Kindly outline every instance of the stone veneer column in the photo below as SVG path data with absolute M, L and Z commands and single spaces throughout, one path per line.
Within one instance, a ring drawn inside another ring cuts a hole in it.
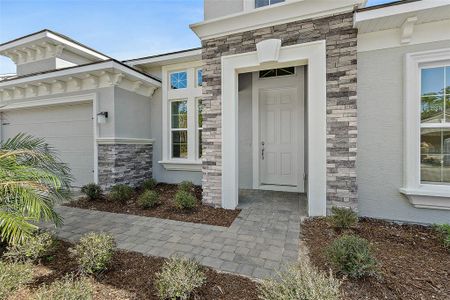
M 109 190 L 113 186 L 117 184 L 125 184 L 134 187 L 139 186 L 144 180 L 152 177 L 152 154 L 153 148 L 151 144 L 98 144 L 98 175 L 99 183 L 105 190 Z
M 320 40 L 326 40 L 327 62 L 327 205 L 329 209 L 333 205 L 357 208 L 356 158 L 357 142 L 357 98 L 356 94 L 357 76 L 357 30 L 353 28 L 353 13 L 346 13 L 325 18 L 311 19 L 283 24 L 206 40 L 202 42 L 203 51 L 202 56 L 204 61 L 203 74 L 204 83 L 203 88 L 204 99 L 203 126 L 203 192 L 203 202 L 215 206 L 221 206 L 221 73 L 221 57 L 241 53 L 256 51 L 256 43 L 271 38 L 281 39 L 283 46 L 305 43 Z

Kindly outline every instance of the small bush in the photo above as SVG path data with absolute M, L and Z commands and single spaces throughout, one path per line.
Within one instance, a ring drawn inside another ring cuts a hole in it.
M 188 192 L 183 190 L 180 190 L 176 193 L 175 198 L 175 206 L 179 209 L 191 209 L 195 207 L 197 202 L 197 199 L 192 194 Z
M 185 191 L 191 193 L 193 190 L 194 186 L 192 182 L 188 181 L 182 181 L 179 185 L 179 190 L 181 191 Z
M 159 299 L 179 299 L 183 300 L 188 299 L 191 293 L 197 288 L 203 285 L 206 279 L 205 275 L 198 263 L 192 260 L 180 257 L 170 257 L 164 264 L 160 272 L 156 274 L 155 286 Z
M 100 199 L 103 195 L 103 191 L 101 187 L 97 184 L 93 183 L 88 183 L 90 184 L 85 185 L 81 188 L 81 192 L 86 195 L 87 199 L 92 201 Z
M 376 272 L 377 261 L 373 256 L 369 242 L 367 240 L 354 235 L 343 235 L 335 240 L 327 249 L 327 255 L 331 263 L 335 269 L 338 272 L 353 278 L 357 278 L 374 275 Z
M 23 262 L 28 261 L 35 262 L 44 257 L 47 256 L 54 250 L 56 243 L 53 237 L 50 233 L 46 232 L 40 232 L 42 233 L 37 233 L 27 239 L 22 243 L 9 246 L 3 256 L 13 261 L 19 261 Z
M 120 202 L 124 203 L 128 201 L 133 195 L 134 189 L 126 185 L 120 184 L 119 185 L 113 186 L 110 193 L 109 192 L 109 197 L 112 201 L 116 202 Z
M 5 299 L 23 286 L 29 283 L 33 280 L 32 267 L 31 263 L 9 263 L 0 261 L 0 299 Z
M 156 179 L 152 178 L 145 180 L 142 184 L 142 188 L 146 190 L 152 190 L 156 187 L 157 183 Z
M 145 209 L 151 208 L 155 206 L 159 203 L 159 196 L 157 192 L 152 190 L 147 190 L 142 194 L 140 195 L 137 201 L 139 206 Z
M 332 207 L 332 214 L 331 219 L 334 226 L 335 227 L 341 229 L 347 229 L 355 225 L 358 221 L 358 217 L 356 213 L 351 209 L 339 207 Z
M 440 236 L 442 242 L 445 248 L 447 248 L 450 252 L 450 224 L 443 224 L 441 225 L 435 225 L 434 227 Z
M 110 261 L 111 261 L 116 245 L 113 237 L 104 233 L 96 233 L 92 232 L 81 237 L 79 243 L 75 247 L 70 249 L 71 254 L 75 257 L 83 273 L 91 274 L 106 270 Z
M 321 273 L 307 262 L 302 261 L 297 265 L 293 266 L 278 274 L 278 278 L 264 280 L 258 288 L 259 290 L 259 298 L 263 300 L 290 300 L 294 299 L 311 300 L 335 300 L 340 299 L 340 293 L 339 288 L 342 283 L 331 274 L 327 276 Z
M 36 293 L 34 297 L 35 300 L 87 300 L 93 298 L 93 290 L 92 286 L 87 278 L 75 279 L 73 275 L 68 275 L 63 278 L 59 280 L 53 282 L 49 285 L 44 285 L 39 288 Z

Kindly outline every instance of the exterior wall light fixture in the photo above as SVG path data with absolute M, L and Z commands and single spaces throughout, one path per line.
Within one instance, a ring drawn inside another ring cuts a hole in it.
M 107 120 L 108 116 L 108 112 L 101 112 L 97 114 L 97 123 L 100 124 L 105 124 Z

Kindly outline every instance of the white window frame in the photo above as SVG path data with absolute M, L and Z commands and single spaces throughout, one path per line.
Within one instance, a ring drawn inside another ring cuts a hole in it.
M 163 165 L 167 170 L 176 171 L 201 171 L 201 161 L 198 157 L 197 129 L 196 119 L 197 115 L 196 109 L 197 107 L 195 100 L 202 97 L 202 87 L 196 85 L 196 70 L 202 66 L 202 61 L 191 62 L 162 66 L 162 160 L 158 162 Z M 187 100 L 188 132 L 188 154 L 187 158 L 172 158 L 171 115 L 171 101 Z M 179 89 L 171 89 L 170 80 L 170 74 L 182 71 L 187 71 L 187 88 Z
M 256 1 L 258 0 L 253 0 L 255 9 L 257 9 L 267 7 L 278 4 L 281 4 L 287 1 L 288 0 L 284 0 L 280 2 L 274 3 L 271 2 L 275 0 L 269 0 L 269 4 L 263 6 L 257 7 L 256 6 Z
M 450 210 L 450 185 L 421 183 L 420 151 L 421 129 L 421 71 L 423 67 L 440 66 L 447 64 L 450 60 L 450 48 L 413 53 L 405 54 L 404 83 L 404 177 L 404 182 L 400 192 L 407 196 L 412 205 L 418 208 L 425 208 Z M 443 125 L 439 124 L 440 128 Z

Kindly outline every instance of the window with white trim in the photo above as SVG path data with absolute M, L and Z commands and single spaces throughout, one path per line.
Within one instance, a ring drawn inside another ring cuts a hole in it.
M 202 153 L 201 148 L 202 144 L 201 140 L 202 124 L 200 99 L 202 98 L 202 83 L 201 61 L 169 65 L 162 67 L 163 82 L 162 81 L 163 91 L 163 129 L 162 160 L 159 162 L 168 170 L 201 171 L 201 157 Z
M 286 1 L 284 0 L 255 0 L 255 8 L 258 8 L 275 4 L 280 3 Z
M 197 142 L 198 156 L 199 160 L 202 156 L 202 139 L 203 121 L 203 113 L 202 115 L 203 109 L 202 99 L 197 99 Z
M 420 144 L 421 178 L 421 183 L 442 184 L 450 184 L 450 65 L 443 65 L 436 67 L 424 67 L 420 69 L 421 83 L 421 140 Z
M 170 102 L 171 112 L 171 133 L 170 137 L 171 141 L 171 158 L 188 158 L 188 128 L 187 117 L 188 119 L 187 110 L 187 100 L 175 100 Z

